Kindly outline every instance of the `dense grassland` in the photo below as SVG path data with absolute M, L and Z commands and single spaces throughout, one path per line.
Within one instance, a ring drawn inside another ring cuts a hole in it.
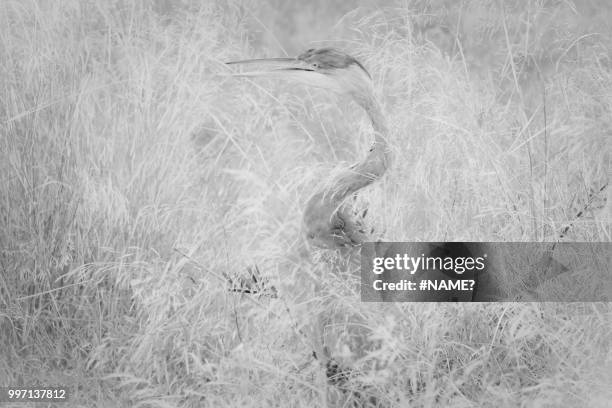
M 485 1 L 311 2 L 29 1 L 0 1 L 0 385 L 63 384 L 72 386 L 74 406 L 347 406 L 351 402 L 363 405 L 433 407 L 609 407 L 612 400 L 612 310 L 607 303 L 403 304 L 367 304 L 359 302 L 353 263 L 343 266 L 332 254 L 307 250 L 302 242 L 301 218 L 304 202 L 326 175 L 362 157 L 372 140 L 368 120 L 353 102 L 320 91 L 266 79 L 246 80 L 228 76 L 224 60 L 293 54 L 311 46 L 337 46 L 358 57 L 371 74 L 390 124 L 394 163 L 387 175 L 355 200 L 356 209 L 368 208 L 366 220 L 385 241 L 557 241 L 562 234 L 569 241 L 612 241 L 610 181 L 611 175 L 612 101 L 612 7 L 605 1 Z M 227 282 L 248 279 L 254 270 L 269 291 L 259 297 L 228 291 Z M 329 358 L 351 371 L 347 379 L 330 383 L 324 365 Z

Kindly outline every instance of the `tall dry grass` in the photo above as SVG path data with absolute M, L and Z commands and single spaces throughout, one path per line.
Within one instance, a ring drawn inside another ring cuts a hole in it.
M 350 267 L 330 273 L 330 259 L 305 259 L 300 239 L 300 212 L 313 187 L 332 170 L 358 158 L 370 144 L 368 121 L 352 102 L 325 93 L 268 80 L 244 81 L 224 76 L 223 61 L 254 55 L 272 55 L 324 37 L 342 40 L 313 43 L 340 46 L 360 58 L 371 73 L 389 119 L 395 162 L 387 177 L 360 196 L 356 205 L 369 208 L 367 220 L 386 240 L 554 241 L 569 224 L 566 240 L 610 241 L 610 217 L 602 208 L 610 173 L 611 96 L 610 32 L 605 30 L 604 4 L 536 1 L 500 4 L 470 2 L 460 9 L 449 2 L 401 2 L 383 7 L 290 3 L 65 2 L 6 1 L 0 4 L 0 264 L 1 386 L 58 383 L 74 387 L 73 404 L 109 406 L 313 406 L 354 401 L 392 406 L 608 406 L 612 368 L 610 357 L 611 312 L 608 304 L 372 305 L 359 303 Z M 278 298 L 227 292 L 227 277 L 239 281 L 256 264 L 264 283 L 277 289 Z M 353 371 L 341 386 L 328 383 L 313 350 L 320 354 L 323 339 L 334 359 Z M 312 27 L 318 16 L 338 23 L 323 34 L 295 28 Z M 311 329 L 324 322 L 324 334 Z

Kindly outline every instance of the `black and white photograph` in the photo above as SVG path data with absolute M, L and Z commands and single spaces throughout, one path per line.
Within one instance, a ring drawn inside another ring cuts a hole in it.
M 0 0 L 0 407 L 200 408 L 260 407 L 391 408 L 612 408 L 612 33 L 612 1 L 601 0 Z

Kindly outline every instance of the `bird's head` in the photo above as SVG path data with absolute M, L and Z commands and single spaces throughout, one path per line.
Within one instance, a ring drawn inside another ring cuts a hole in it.
M 230 65 L 243 65 L 256 68 L 233 75 L 240 76 L 270 76 L 292 80 L 308 85 L 326 89 L 341 94 L 347 94 L 358 99 L 371 95 L 372 89 L 371 76 L 360 62 L 353 57 L 339 50 L 332 48 L 322 48 L 320 49 L 310 49 L 296 57 L 254 59 L 226 62 Z

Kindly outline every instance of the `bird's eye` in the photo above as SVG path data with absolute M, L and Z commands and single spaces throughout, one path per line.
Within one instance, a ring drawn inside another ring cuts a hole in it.
M 316 63 L 314 63 L 311 65 L 315 68 L 319 68 L 319 64 L 315 62 Z

